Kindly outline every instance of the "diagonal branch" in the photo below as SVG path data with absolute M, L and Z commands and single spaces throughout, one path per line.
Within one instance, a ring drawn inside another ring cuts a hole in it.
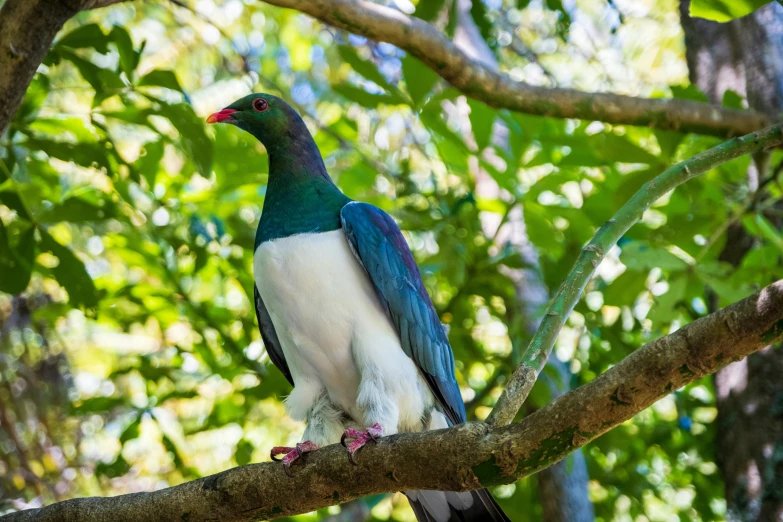
M 604 256 L 617 242 L 642 216 L 653 203 L 681 184 L 730 160 L 783 144 L 783 124 L 779 124 L 757 132 L 730 140 L 697 155 L 670 168 L 642 186 L 633 197 L 626 202 L 610 220 L 600 228 L 593 238 L 582 250 L 575 264 L 553 298 L 539 327 L 522 355 L 522 360 L 514 372 L 487 420 L 491 425 L 505 425 L 511 422 L 526 399 L 551 352 L 558 336 L 567 319 Z
M 413 489 L 464 490 L 512 482 L 543 469 L 640 412 L 665 395 L 783 338 L 783 279 L 752 296 L 686 326 L 674 333 L 644 346 L 592 382 L 566 394 L 516 424 L 495 427 L 475 422 L 444 430 L 397 435 L 381 439 L 377 445 L 363 449 L 359 466 L 350 465 L 341 445 L 328 446 L 309 455 L 306 465 L 295 467 L 293 478 L 288 478 L 277 463 L 253 464 L 156 492 L 131 494 L 116 497 L 75 499 L 0 517 L 0 522 L 155 522 L 215 520 L 241 522 L 299 514 L 367 495 Z
M 497 71 L 469 57 L 434 26 L 420 19 L 408 16 L 397 10 L 364 0 L 262 0 L 267 3 L 281 7 L 291 8 L 310 15 L 328 24 L 361 36 L 395 45 L 419 59 L 464 94 L 496 108 L 504 108 L 533 115 L 603 121 L 607 123 L 637 125 L 726 137 L 743 135 L 775 123 L 774 116 L 751 111 L 733 110 L 685 100 L 667 99 L 648 99 L 604 93 L 591 93 L 567 89 L 539 87 L 515 81 L 505 74 Z

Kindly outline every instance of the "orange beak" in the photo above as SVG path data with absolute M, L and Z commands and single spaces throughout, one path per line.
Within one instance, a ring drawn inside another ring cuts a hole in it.
M 207 118 L 206 122 L 209 124 L 224 122 L 229 122 L 232 120 L 231 115 L 237 111 L 233 109 L 227 108 L 212 114 Z

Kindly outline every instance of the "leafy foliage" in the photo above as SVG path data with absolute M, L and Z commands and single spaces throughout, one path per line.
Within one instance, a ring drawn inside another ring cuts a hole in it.
M 337 183 L 349 196 L 378 205 L 400 220 L 452 342 L 470 419 L 486 417 L 526 340 L 530 312 L 519 300 L 510 275 L 526 269 L 556 289 L 586 241 L 634 191 L 666 167 L 716 143 L 712 138 L 514 114 L 464 99 L 422 63 L 392 47 L 333 32 L 291 12 L 228 0 L 217 3 L 211 15 L 158 5 L 136 4 L 83 15 L 66 28 L 37 74 L 0 150 L 0 499 L 19 499 L 0 506 L 12 510 L 21 502 L 156 488 L 265 458 L 272 446 L 297 441 L 303 428 L 286 417 L 281 399 L 290 391 L 285 379 L 267 363 L 252 311 L 252 255 L 254 231 L 263 203 L 267 171 L 264 147 L 238 129 L 221 126 L 207 131 L 201 117 L 253 89 L 282 95 L 303 114 Z M 746 184 L 747 158 L 723 166 L 659 201 L 605 261 L 558 342 L 557 355 L 568 367 L 565 383 L 558 372 L 547 370 L 530 396 L 531 409 L 550 401 L 552 385 L 586 383 L 648 341 L 707 313 L 711 294 L 723 306 L 783 275 L 779 174 L 754 194 Z M 722 520 L 724 507 L 713 451 L 715 400 L 710 380 L 705 380 L 675 393 L 586 448 L 591 496 L 600 519 Z M 655 8 L 606 45 L 622 63 L 621 80 L 579 44 L 580 16 L 610 33 L 610 23 L 561 2 L 475 2 L 471 14 L 503 67 L 533 82 L 541 80 L 539 67 L 567 86 L 700 96 L 694 88 L 677 88 L 685 79 L 663 67 L 641 66 L 646 56 L 627 39 L 652 23 L 655 36 L 677 15 L 672 6 Z M 540 519 L 535 478 L 496 490 L 503 508 L 516 520 Z M 728 226 L 744 227 L 753 238 L 752 250 L 735 270 L 718 258 Z M 455 2 L 419 2 L 414 14 L 454 32 Z M 369 498 L 375 519 L 411 520 L 405 500 Z M 509 242 L 507 223 L 521 210 L 529 242 L 522 251 Z M 655 40 L 662 53 L 681 61 L 681 50 L 666 40 Z M 512 51 L 511 32 L 538 59 Z
M 692 0 L 690 7 L 690 12 L 691 16 L 703 18 L 719 22 L 725 22 L 748 15 L 757 9 L 765 5 L 770 3 L 770 0 Z

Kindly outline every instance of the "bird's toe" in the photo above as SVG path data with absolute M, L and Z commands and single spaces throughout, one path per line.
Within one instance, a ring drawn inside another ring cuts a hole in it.
M 270 453 L 270 458 L 275 461 L 280 461 L 286 474 L 292 477 L 291 469 L 291 465 L 297 460 L 301 458 L 304 462 L 308 453 L 317 449 L 319 447 L 310 441 L 306 441 L 301 443 L 296 444 L 295 447 L 287 447 L 281 446 L 277 447 L 273 447 Z
M 378 438 L 383 437 L 383 428 L 377 423 L 363 431 L 357 430 L 353 428 L 347 428 L 341 439 L 341 444 L 348 449 L 349 459 L 352 464 L 358 465 L 355 454 L 369 442 L 377 442 Z M 353 439 L 349 442 L 346 442 L 346 439 Z

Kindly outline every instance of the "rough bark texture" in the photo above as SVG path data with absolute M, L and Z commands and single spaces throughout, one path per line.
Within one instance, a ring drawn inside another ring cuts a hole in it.
M 764 521 L 783 522 L 783 376 L 783 350 L 769 347 L 746 359 L 730 365 L 715 375 L 718 408 L 717 459 L 725 484 L 729 520 L 735 522 Z M 774 115 L 783 111 L 783 6 L 773 3 L 749 16 L 723 25 L 687 16 L 687 0 L 680 3 L 691 81 L 707 94 L 713 104 L 719 104 L 728 89 L 747 97 L 750 107 Z M 719 258 L 737 267 L 752 246 L 754 241 L 738 223 L 727 230 L 727 243 Z M 760 179 L 768 175 L 768 155 L 757 155 L 747 177 L 751 190 L 758 187 Z
M 490 106 L 543 116 L 596 120 L 617 124 L 639 125 L 728 137 L 745 134 L 774 123 L 774 118 L 767 114 L 712 107 L 706 104 L 674 99 L 646 99 L 602 93 L 587 93 L 573 90 L 538 87 L 518 82 L 470 57 L 433 26 L 417 18 L 410 17 L 395 9 L 362 0 L 263 0 L 267 3 L 299 10 L 334 26 L 368 38 L 393 44 L 415 56 L 455 87 L 468 96 L 486 103 Z
M 573 90 L 536 87 L 513 81 L 509 76 L 494 71 L 466 55 L 433 26 L 421 20 L 409 17 L 397 10 L 361 0 L 265 0 L 270 4 L 297 9 L 330 24 L 369 38 L 394 44 L 416 56 L 465 94 L 493 106 L 539 115 L 604 121 L 609 123 L 640 125 L 729 137 L 748 133 L 774 123 L 775 118 L 768 114 L 719 108 L 682 100 L 664 99 L 645 99 L 601 93 L 586 93 Z M 43 59 L 57 32 L 68 19 L 79 10 L 108 6 L 124 0 L 7 0 L 0 12 L 0 135 L 5 131 L 18 107 L 36 69 Z
M 0 517 L 1 522 L 55 521 L 60 522 L 95 522 L 250 521 L 302 513 L 366 495 L 412 489 L 467 490 L 487 486 L 510 483 L 549 466 L 628 419 L 671 392 L 783 338 L 783 280 L 750 297 L 688 325 L 670 335 L 642 347 L 595 380 L 568 393 L 517 423 L 496 428 L 480 423 L 470 423 L 444 430 L 391 436 L 363 449 L 358 467 L 350 464 L 343 448 L 338 443 L 311 453 L 306 464 L 294 466 L 294 477 L 288 478 L 279 464 L 271 462 L 240 467 L 182 485 L 150 493 L 138 493 L 116 497 L 76 499 Z
M 73 6 L 76 2 L 37 0 L 7 0 L 0 10 L 0 135 L 2 135 L 12 119 L 36 70 L 44 58 L 56 34 L 65 22 L 78 11 L 78 6 Z
M 81 10 L 103 7 L 117 3 L 124 0 L 7 0 L 0 9 L 0 137 L 4 133 L 21 103 L 30 82 L 49 49 L 57 33 L 65 22 Z

